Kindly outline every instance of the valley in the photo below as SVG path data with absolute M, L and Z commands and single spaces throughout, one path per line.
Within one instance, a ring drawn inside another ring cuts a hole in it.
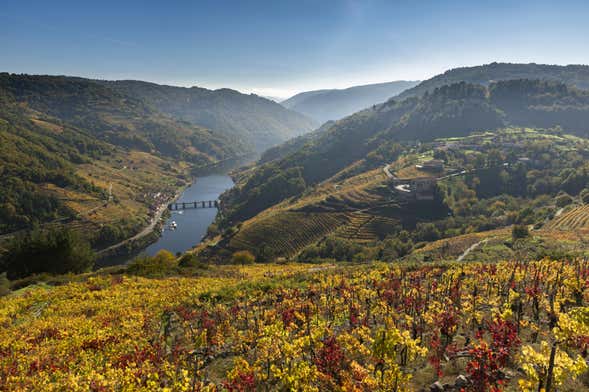
M 41 1 L 3 0 L 0 12 L 0 392 L 589 392 L 589 30 L 587 1 L 401 1 L 379 0 L 268 1 Z
M 193 177 L 235 165 L 255 155 L 254 142 L 235 135 L 236 130 L 219 123 L 209 123 L 224 130 L 211 130 L 157 110 L 152 103 L 139 92 L 126 87 L 127 83 L 109 83 L 80 78 L 4 74 L 0 75 L 0 152 L 1 183 L 5 191 L 0 194 L 0 242 L 6 244 L 9 240 L 34 227 L 44 230 L 74 229 L 103 254 L 112 255 L 112 251 L 127 253 L 140 249 L 156 238 L 162 215 L 181 189 L 191 183 Z M 231 111 L 236 116 L 245 116 L 249 105 L 265 107 L 265 112 L 259 115 L 259 121 L 270 121 L 264 128 L 267 136 L 276 131 L 276 138 L 268 141 L 271 145 L 287 138 L 279 132 L 304 132 L 311 124 L 301 116 L 263 99 L 230 92 L 232 99 L 237 100 Z M 152 84 L 151 89 L 167 91 L 164 86 Z M 205 109 L 211 114 L 222 109 L 214 106 Z M 200 89 L 198 94 L 205 94 L 208 90 Z M 163 105 L 166 101 L 159 98 L 158 103 Z M 254 124 L 255 114 L 249 120 Z
M 0 74 L 0 304 L 0 390 L 81 390 L 324 391 L 548 391 L 587 390 L 587 361 L 589 281 L 589 98 L 584 67 L 494 64 L 448 71 L 336 121 L 319 122 L 259 97 L 231 90 L 176 87 L 136 81 L 105 81 L 78 78 Z M 528 79 L 534 72 L 544 78 Z
M 298 195 L 284 200 L 232 228 L 220 242 L 217 238 L 214 254 L 222 256 L 245 248 L 262 259 L 291 258 L 302 260 L 320 258 L 318 248 L 330 247 L 330 242 L 336 241 L 340 247 L 355 249 L 345 257 L 366 258 L 400 257 L 412 258 L 411 249 L 403 249 L 403 254 L 390 252 L 391 241 L 409 242 L 417 255 L 428 247 L 427 243 L 443 237 L 451 237 L 445 242 L 460 241 L 460 237 L 495 229 L 510 237 L 509 226 L 518 224 L 538 226 L 533 235 L 550 236 L 552 227 L 572 222 L 582 225 L 585 220 L 577 216 L 575 210 L 551 219 L 561 207 L 552 199 L 543 196 L 539 186 L 549 180 L 551 171 L 558 167 L 567 172 L 577 170 L 578 151 L 584 151 L 585 139 L 561 134 L 557 131 L 509 128 L 493 132 L 482 132 L 464 137 L 447 138 L 405 147 L 392 162 L 382 161 L 375 169 L 359 170 L 365 163 L 356 163 Z M 468 241 L 465 247 L 443 257 L 457 257 L 471 245 Z M 584 204 L 581 200 L 570 198 L 571 206 Z M 339 259 L 327 250 L 326 258 Z M 493 215 L 484 218 L 485 211 L 490 210 Z M 570 251 L 585 252 L 581 246 Z M 481 233 L 477 242 L 486 239 Z M 240 184 L 248 183 L 245 176 Z M 578 226 L 565 226 L 574 230 Z M 549 176 L 543 180 L 541 173 Z

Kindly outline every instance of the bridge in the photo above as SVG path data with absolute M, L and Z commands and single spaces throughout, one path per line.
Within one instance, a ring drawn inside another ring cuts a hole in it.
M 175 202 L 168 205 L 168 209 L 171 210 L 198 209 L 199 208 L 219 208 L 219 204 L 220 204 L 219 200 L 210 200 L 208 201 L 204 201 L 182 202 Z

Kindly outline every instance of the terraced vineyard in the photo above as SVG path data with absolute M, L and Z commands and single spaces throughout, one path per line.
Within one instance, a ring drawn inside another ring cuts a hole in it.
M 355 176 L 345 180 L 341 183 L 345 186 L 354 186 L 371 184 L 372 183 L 385 181 L 387 178 L 383 171 L 380 168 L 373 170 Z
M 336 233 L 337 237 L 350 240 L 351 239 L 355 239 L 358 233 L 373 217 L 371 215 L 361 212 L 353 212 L 348 214 L 349 222 L 344 226 L 339 229 Z
M 294 256 L 305 247 L 319 240 L 348 222 L 348 215 L 344 213 L 316 213 L 294 212 L 282 212 L 259 220 L 251 225 L 246 225 L 229 241 L 229 249 L 234 250 L 250 250 L 255 251 L 262 244 L 269 247 L 279 255 L 288 256 Z
M 363 212 L 353 212 L 349 214 L 349 223 L 344 226 L 337 231 L 336 235 L 341 238 L 358 242 L 367 242 L 376 241 L 384 238 L 386 234 L 392 231 L 398 223 L 398 221 L 387 217 L 371 215 Z
M 548 223 L 545 227 L 545 229 L 550 230 L 582 230 L 586 229 L 589 230 L 589 205 L 584 205 L 573 209 L 557 217 Z

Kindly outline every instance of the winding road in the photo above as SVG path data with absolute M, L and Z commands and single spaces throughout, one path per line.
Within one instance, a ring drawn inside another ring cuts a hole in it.
M 128 243 L 142 238 L 154 231 L 156 225 L 159 221 L 166 210 L 167 206 L 163 204 L 156 212 L 149 225 L 144 228 L 137 234 L 123 241 L 108 247 L 97 252 L 98 257 L 102 254 L 115 250 Z

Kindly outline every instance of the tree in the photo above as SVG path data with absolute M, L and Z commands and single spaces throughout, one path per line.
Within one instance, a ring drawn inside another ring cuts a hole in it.
M 557 207 L 562 208 L 572 203 L 573 201 L 572 197 L 566 193 L 562 193 L 556 197 L 555 203 Z
M 87 271 L 94 265 L 95 255 L 91 248 L 89 243 L 75 232 L 69 229 L 64 229 L 52 231 L 43 231 L 37 229 L 17 237 L 9 244 L 4 263 L 9 279 L 16 279 L 40 273 L 62 274 L 71 272 L 78 273 Z
M 108 224 L 108 225 L 103 226 L 100 230 L 98 237 L 98 242 L 103 245 L 111 244 L 116 242 L 122 239 L 124 235 L 119 227 L 112 225 Z
M 144 255 L 138 257 L 130 263 L 128 269 L 129 273 L 138 275 L 156 277 L 168 275 L 171 272 L 176 272 L 178 264 L 175 256 L 170 251 L 164 250 L 160 250 L 156 255 L 152 257 Z
M 255 257 L 251 252 L 246 250 L 241 250 L 243 251 L 238 251 L 233 254 L 232 258 L 232 262 L 235 264 L 242 264 L 240 265 L 253 264 L 255 261 Z
M 587 187 L 580 192 L 580 197 L 583 203 L 585 204 L 589 204 L 589 190 Z
M 525 238 L 529 236 L 529 231 L 527 226 L 525 225 L 514 225 L 512 229 L 512 240 L 515 241 L 519 239 Z
M 418 223 L 416 226 L 416 236 L 418 240 L 423 241 L 433 241 L 438 240 L 441 236 L 441 234 L 437 227 L 432 223 Z

